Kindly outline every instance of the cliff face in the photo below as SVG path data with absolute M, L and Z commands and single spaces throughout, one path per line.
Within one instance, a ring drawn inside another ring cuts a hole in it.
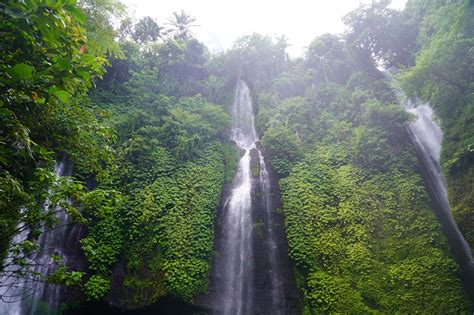
M 255 314 L 268 314 L 268 310 L 264 307 L 271 304 L 271 291 L 270 266 L 266 224 L 264 194 L 260 180 L 260 163 L 258 154 L 255 148 L 251 152 L 252 192 L 252 208 L 253 236 L 252 240 L 253 246 L 253 267 L 255 271 L 253 279 L 254 293 Z M 274 210 L 274 226 L 276 234 L 276 245 L 280 250 L 281 255 L 279 255 L 278 259 L 283 280 L 282 294 L 285 298 L 283 312 L 285 314 L 300 314 L 302 299 L 300 291 L 296 286 L 292 263 L 288 255 L 288 246 L 285 229 L 284 216 L 281 210 L 281 203 L 278 182 L 278 178 L 273 170 L 269 166 L 269 172 L 271 191 L 271 203 Z M 223 212 L 227 201 L 230 196 L 232 188 L 232 183 L 226 183 L 223 187 L 215 225 L 215 231 L 216 235 L 214 243 L 213 266 L 216 266 L 217 260 L 222 259 L 221 253 L 222 251 L 220 239 L 222 239 L 223 227 Z M 209 292 L 198 296 L 195 305 L 211 312 L 214 304 L 213 298 L 216 291 L 216 285 L 215 273 L 211 273 Z
M 255 275 L 256 299 L 259 303 L 256 308 L 257 314 L 267 314 L 268 310 L 264 305 L 270 305 L 272 300 L 270 264 L 268 253 L 270 252 L 269 246 L 271 246 L 268 233 L 268 219 L 266 215 L 266 209 L 265 193 L 262 189 L 261 179 L 259 176 L 261 169 L 258 153 L 256 149 L 251 151 L 251 166 L 253 178 L 254 192 L 252 196 L 253 207 L 254 235 L 253 241 L 254 247 L 255 270 L 260 270 Z M 296 285 L 296 281 L 293 264 L 288 254 L 288 243 L 286 235 L 284 214 L 281 210 L 281 202 L 278 181 L 276 174 L 267 163 L 266 166 L 268 170 L 270 182 L 271 199 L 270 201 L 273 216 L 272 220 L 274 232 L 274 241 L 273 245 L 279 248 L 277 256 L 278 266 L 281 279 L 281 294 L 283 298 L 281 310 L 282 314 L 301 314 L 302 296 Z

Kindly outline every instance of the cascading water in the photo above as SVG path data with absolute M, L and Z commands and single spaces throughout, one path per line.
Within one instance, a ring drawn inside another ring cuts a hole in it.
M 5 260 L 4 269 L 0 281 L 0 314 L 21 315 L 21 304 L 24 296 L 28 294 L 28 290 L 24 290 L 27 284 L 23 283 L 26 279 L 19 278 L 19 272 L 23 267 L 16 265 L 10 254 Z M 11 248 L 27 239 L 30 230 L 24 228 L 22 224 L 19 224 L 17 228 L 20 232 L 12 239 Z M 26 210 L 24 208 L 20 210 L 22 213 Z
M 271 191 L 270 178 L 262 153 L 258 151 L 260 170 L 260 178 L 261 190 L 263 194 L 263 204 L 265 212 L 264 217 L 265 217 L 267 233 L 267 244 L 269 260 L 271 291 L 271 314 L 282 314 L 286 307 L 284 304 L 283 291 L 281 280 L 282 279 L 279 261 L 278 245 L 276 241 L 277 238 L 275 232 L 275 224 L 272 211 L 273 211 Z
M 285 312 L 284 286 L 289 287 L 288 282 L 280 271 L 281 264 L 291 271 L 286 250 L 278 241 L 275 229 L 274 210 L 269 174 L 263 155 L 257 145 L 258 138 L 255 130 L 252 104 L 249 89 L 245 82 L 238 80 L 232 111 L 232 134 L 231 138 L 243 152 L 229 196 L 225 202 L 222 217 L 221 237 L 219 238 L 218 255 L 214 262 L 213 270 L 214 274 L 213 311 L 218 314 L 279 314 Z M 262 212 L 262 223 L 264 227 L 263 236 L 253 232 L 256 224 L 256 212 L 260 205 Z M 258 175 L 253 171 L 254 164 L 258 165 L 260 171 Z M 290 293 L 286 295 L 287 300 L 293 298 Z
M 441 148 L 442 132 L 436 122 L 433 110 L 429 104 L 419 102 L 413 103 L 406 97 L 401 89 L 397 87 L 395 81 L 390 73 L 386 73 L 387 77 L 393 82 L 397 96 L 399 102 L 406 111 L 414 115 L 415 119 L 408 127 L 408 132 L 417 152 L 418 157 L 422 171 L 422 176 L 429 194 L 432 200 L 433 208 L 443 229 L 454 256 L 460 267 L 463 272 L 463 281 L 467 290 L 469 295 L 474 299 L 474 262 L 471 249 L 463 236 L 454 220 L 448 200 L 448 196 L 444 179 L 439 162 Z
M 253 288 L 252 265 L 253 257 L 252 234 L 252 202 L 251 195 L 252 183 L 250 163 L 250 150 L 254 148 L 257 137 L 254 125 L 253 112 L 248 88 L 243 81 L 239 81 L 236 92 L 232 112 L 232 138 L 241 149 L 246 150 L 239 162 L 231 194 L 226 204 L 223 225 L 224 233 L 222 258 L 219 262 L 217 268 L 221 275 L 219 287 L 221 288 L 218 295 L 219 313 L 228 314 L 245 314 L 250 313 L 252 306 Z
M 56 314 L 59 306 L 62 287 L 58 285 L 48 283 L 37 276 L 42 275 L 49 275 L 58 265 L 51 260 L 51 254 L 62 256 L 67 265 L 67 256 L 64 252 L 67 247 L 68 239 L 66 236 L 68 229 L 68 217 L 64 209 L 58 208 L 54 209 L 50 209 L 49 200 L 43 206 L 44 211 L 54 211 L 57 221 L 53 228 L 41 227 L 41 232 L 38 242 L 40 249 L 28 257 L 29 267 L 24 267 L 13 264 L 10 257 L 6 259 L 6 267 L 0 280 L 0 296 L 2 296 L 2 301 L 0 301 L 0 314 L 13 315 L 36 314 Z M 55 174 L 57 178 L 71 175 L 71 170 L 65 158 L 55 164 Z M 22 231 L 12 241 L 13 245 L 20 243 L 28 238 L 30 231 L 19 226 Z

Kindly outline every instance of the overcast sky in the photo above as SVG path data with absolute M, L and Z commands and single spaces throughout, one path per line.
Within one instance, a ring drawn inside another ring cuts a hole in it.
M 285 35 L 288 39 L 290 46 L 287 51 L 293 56 L 299 56 L 305 47 L 317 36 L 326 33 L 340 33 L 344 31 L 344 25 L 341 20 L 345 14 L 358 7 L 360 3 L 370 3 L 371 0 L 277 0 L 241 0 L 237 1 L 215 0 L 121 0 L 127 5 L 129 14 L 133 17 L 138 18 L 145 16 L 151 16 L 157 20 L 159 25 L 163 25 L 173 12 L 179 12 L 183 10 L 188 14 L 196 18 L 196 24 L 201 25 L 193 30 L 197 38 L 201 41 L 212 51 L 218 51 L 230 48 L 235 39 L 254 32 L 266 35 L 275 36 Z M 403 9 L 406 0 L 392 0 L 392 8 Z

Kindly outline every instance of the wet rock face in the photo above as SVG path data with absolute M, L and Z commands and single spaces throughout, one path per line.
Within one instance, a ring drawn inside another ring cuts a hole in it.
M 254 236 L 253 239 L 255 267 L 255 314 L 269 314 L 268 306 L 272 304 L 272 281 L 271 264 L 269 255 L 271 243 L 269 239 L 268 225 L 270 220 L 273 227 L 273 245 L 279 249 L 275 252 L 278 265 L 278 271 L 280 280 L 281 300 L 278 306 L 278 310 L 280 314 L 300 314 L 302 297 L 296 285 L 295 276 L 293 270 L 293 265 L 288 255 L 288 246 L 286 236 L 284 221 L 284 215 L 277 211 L 281 205 L 278 182 L 277 176 L 267 162 L 266 167 L 269 175 L 270 193 L 271 221 L 266 214 L 266 206 L 265 193 L 262 188 L 263 187 L 260 176 L 254 176 L 253 181 L 252 207 Z M 251 157 L 251 164 L 260 170 L 259 156 L 256 154 Z
M 70 270 L 79 271 L 83 272 L 87 274 L 89 271 L 87 267 L 87 260 L 83 252 L 81 245 L 80 240 L 87 236 L 87 230 L 86 226 L 77 224 L 72 224 L 70 227 L 70 231 L 66 234 L 67 236 L 65 243 L 69 245 L 65 248 L 67 260 L 66 263 Z M 74 304 L 83 299 L 82 288 L 78 286 L 71 287 L 62 287 L 62 303 L 69 304 Z
M 253 148 L 250 152 L 250 159 L 251 157 L 250 165 L 252 177 L 258 181 L 258 179 L 260 176 L 261 167 L 260 166 L 259 155 L 258 151 L 259 152 L 257 148 Z M 257 182 L 255 186 L 255 188 L 258 188 L 260 186 L 260 182 Z

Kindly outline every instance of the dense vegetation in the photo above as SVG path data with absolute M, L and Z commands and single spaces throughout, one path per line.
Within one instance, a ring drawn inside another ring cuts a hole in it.
M 83 10 L 73 1 L 46 2 L 42 1 L 5 1 L 0 7 L 1 20 L 0 91 L 0 206 L 0 252 L 3 261 L 9 242 L 23 231 L 29 229 L 33 239 L 26 240 L 11 249 L 17 259 L 11 263 L 26 266 L 31 263 L 25 257 L 39 249 L 35 239 L 40 231 L 54 224 L 56 205 L 61 205 L 78 223 L 83 221 L 76 208 L 66 201 L 72 197 L 78 200 L 86 196 L 83 183 L 72 180 L 57 180 L 53 170 L 53 165 L 58 156 L 66 154 L 86 172 L 101 175 L 104 170 L 103 165 L 113 158 L 109 145 L 113 139 L 113 130 L 103 122 L 105 112 L 90 105 L 87 94 L 95 79 L 104 74 L 107 62 L 106 55 L 119 55 L 119 48 L 112 38 L 113 28 L 105 21 L 120 14 L 122 10 L 118 4 L 91 0 L 82 2 Z M 80 275 L 73 273 L 70 278 L 67 273 L 55 278 L 68 282 L 80 280 Z M 47 198 L 51 206 L 45 210 L 41 207 Z M 29 277 L 42 279 L 44 275 L 29 274 Z M 32 272 L 26 267 L 25 272 Z
M 93 275 L 85 284 L 84 288 L 87 298 L 96 300 L 104 297 L 108 291 L 112 281 L 117 281 L 120 289 L 112 290 L 109 298 L 116 304 L 132 308 L 148 305 L 165 295 L 175 295 L 191 302 L 198 293 L 206 292 L 213 244 L 215 214 L 223 182 L 234 167 L 235 148 L 228 141 L 227 131 L 230 126 L 230 117 L 221 106 L 211 102 L 218 99 L 207 86 L 212 83 L 206 68 L 209 56 L 205 47 L 189 35 L 186 29 L 193 19 L 183 13 L 174 15 L 179 31 L 170 30 L 168 37 L 162 39 L 156 22 L 147 17 L 122 30 L 120 45 L 126 58 L 112 58 L 110 70 L 91 95 L 93 104 L 110 113 L 109 122 L 116 132 L 117 140 L 114 144 L 115 160 L 108 167 L 109 180 L 96 183 L 101 190 L 117 192 L 120 200 L 112 205 L 110 197 L 101 193 L 91 197 L 97 205 L 97 197 L 107 210 L 105 214 L 100 208 L 90 207 L 90 234 L 81 241 Z M 112 278 L 112 273 L 117 264 L 126 271 L 123 279 Z M 183 16 L 187 25 L 180 25 Z
M 443 133 L 443 143 L 441 159 L 448 185 L 449 195 L 454 214 L 461 230 L 472 248 L 474 244 L 474 150 L 473 146 L 474 140 L 473 116 L 474 108 L 474 49 L 474 11 L 472 1 L 457 1 L 426 8 L 428 14 L 421 22 L 419 28 L 418 44 L 420 48 L 416 58 L 416 64 L 403 73 L 402 80 L 405 90 L 432 104 L 439 118 Z
M 292 61 L 267 58 L 257 65 L 251 64 L 267 51 L 278 51 L 282 44 L 256 35 L 246 39 L 247 55 L 243 59 L 242 76 L 254 85 L 254 98 L 258 108 L 257 124 L 266 153 L 281 179 L 282 201 L 291 256 L 297 267 L 299 286 L 303 290 L 306 312 L 366 313 L 373 311 L 388 312 L 461 312 L 469 309 L 469 303 L 459 279 L 459 271 L 451 256 L 441 229 L 429 205 L 429 199 L 421 181 L 413 146 L 406 132 L 406 127 L 411 118 L 399 105 L 384 75 L 377 70 L 376 64 L 402 68 L 402 82 L 413 95 L 441 97 L 435 107 L 443 105 L 449 113 L 439 113 L 446 136 L 443 158 L 446 171 L 453 173 L 458 167 L 464 171 L 469 168 L 469 149 L 471 112 L 470 93 L 467 85 L 472 82 L 472 61 L 460 56 L 472 42 L 472 9 L 467 2 L 439 3 L 410 2 L 402 13 L 387 8 L 388 1 L 361 7 L 345 17 L 350 30 L 343 36 L 327 34 L 315 39 L 308 48 L 304 58 Z M 442 39 L 459 44 L 430 47 L 440 39 L 430 30 L 430 38 L 426 33 L 429 28 L 443 27 L 430 24 L 436 17 L 439 24 L 456 28 L 437 31 L 440 36 L 455 36 Z M 465 200 L 473 197 L 469 183 L 471 176 L 454 176 L 461 189 Z M 431 82 L 435 77 L 431 71 L 442 76 L 450 75 L 454 84 L 465 84 L 456 89 L 439 81 Z M 469 238 L 470 207 L 466 207 L 460 223 Z M 451 164 L 445 160 L 453 154 L 461 158 Z M 454 97 L 444 93 L 446 89 L 460 92 Z M 450 49 L 443 53 L 428 50 L 437 48 Z M 455 60 L 460 65 L 448 70 Z M 452 132 L 464 140 L 452 139 Z M 451 190 L 451 199 L 460 198 Z M 464 112 L 465 122 L 457 117 Z M 454 144 L 459 150 L 446 148 Z
M 1 254 L 5 254 L 11 239 L 29 227 L 32 238 L 21 242 L 10 250 L 21 259 L 11 262 L 25 265 L 23 271 L 38 277 L 25 257 L 38 249 L 36 230 L 54 224 L 56 211 L 66 211 L 76 222 L 88 226 L 88 235 L 80 241 L 89 269 L 87 273 L 58 268 L 58 273 L 47 275 L 50 280 L 70 285 L 80 284 L 86 300 L 98 300 L 106 297 L 113 280 L 125 289 L 113 293 L 114 303 L 136 308 L 153 302 L 159 297 L 170 293 L 191 301 L 196 294 L 206 290 L 213 242 L 215 212 L 223 182 L 232 178 L 236 154 L 234 145 L 228 142 L 229 117 L 222 106 L 212 103 L 225 97 L 217 94 L 215 81 L 208 73 L 207 66 L 209 55 L 206 48 L 190 35 L 193 19 L 184 12 L 175 14 L 173 27 L 164 34 L 155 21 L 147 17 L 135 23 L 126 18 L 117 34 L 106 22 L 113 14 L 121 13 L 121 7 L 113 2 L 67 2 L 49 3 L 30 1 L 24 4 L 12 2 L 1 7 L 7 36 L 2 36 L 2 74 L 8 76 L 2 82 L 2 144 L 0 160 L 2 164 Z M 65 155 L 74 165 L 74 178 L 57 180 L 52 167 L 56 158 Z M 117 265 L 126 270 L 126 278 L 114 280 L 113 271 Z M 45 212 L 41 206 L 47 199 L 54 204 Z M 117 36 L 121 38 L 118 43 L 112 39 Z M 95 91 L 87 93 L 95 83 Z
M 240 38 L 228 52 L 212 55 L 193 35 L 194 18 L 183 12 L 173 14 L 167 29 L 148 16 L 137 21 L 126 17 L 120 4 L 109 0 L 7 1 L 0 5 L 0 74 L 0 252 L 3 260 L 14 237 L 28 227 L 31 237 L 10 248 L 16 263 L 28 269 L 27 255 L 38 249 L 38 231 L 55 224 L 55 211 L 66 211 L 72 220 L 88 228 L 80 243 L 87 263 L 87 272 L 70 271 L 60 266 L 55 274 L 33 276 L 80 287 L 85 300 L 107 300 L 128 309 L 148 305 L 165 295 L 174 295 L 191 302 L 207 289 L 214 238 L 214 224 L 223 182 L 232 180 L 237 158 L 236 146 L 228 141 L 230 125 L 229 111 L 236 79 L 243 78 L 251 88 L 262 147 L 279 179 L 289 247 L 306 313 L 454 313 L 467 312 L 471 306 L 460 280 L 460 273 L 429 203 L 429 198 L 422 184 L 415 152 L 405 130 L 412 118 L 398 105 L 391 87 L 377 66 L 401 68 L 398 78 L 407 93 L 433 104 L 445 136 L 441 158 L 456 219 L 469 243 L 474 247 L 474 147 L 474 96 L 474 8 L 469 0 L 444 1 L 410 0 L 402 12 L 390 9 L 386 0 L 362 6 L 344 18 L 349 30 L 343 35 L 325 34 L 312 41 L 302 58 L 290 59 L 285 52 L 287 44 L 284 37 L 275 39 L 255 34 Z M 74 164 L 74 177 L 58 180 L 53 171 L 53 162 L 65 156 Z M 115 31 L 109 21 L 122 18 L 120 27 Z M 47 200 L 58 207 L 40 207 Z

